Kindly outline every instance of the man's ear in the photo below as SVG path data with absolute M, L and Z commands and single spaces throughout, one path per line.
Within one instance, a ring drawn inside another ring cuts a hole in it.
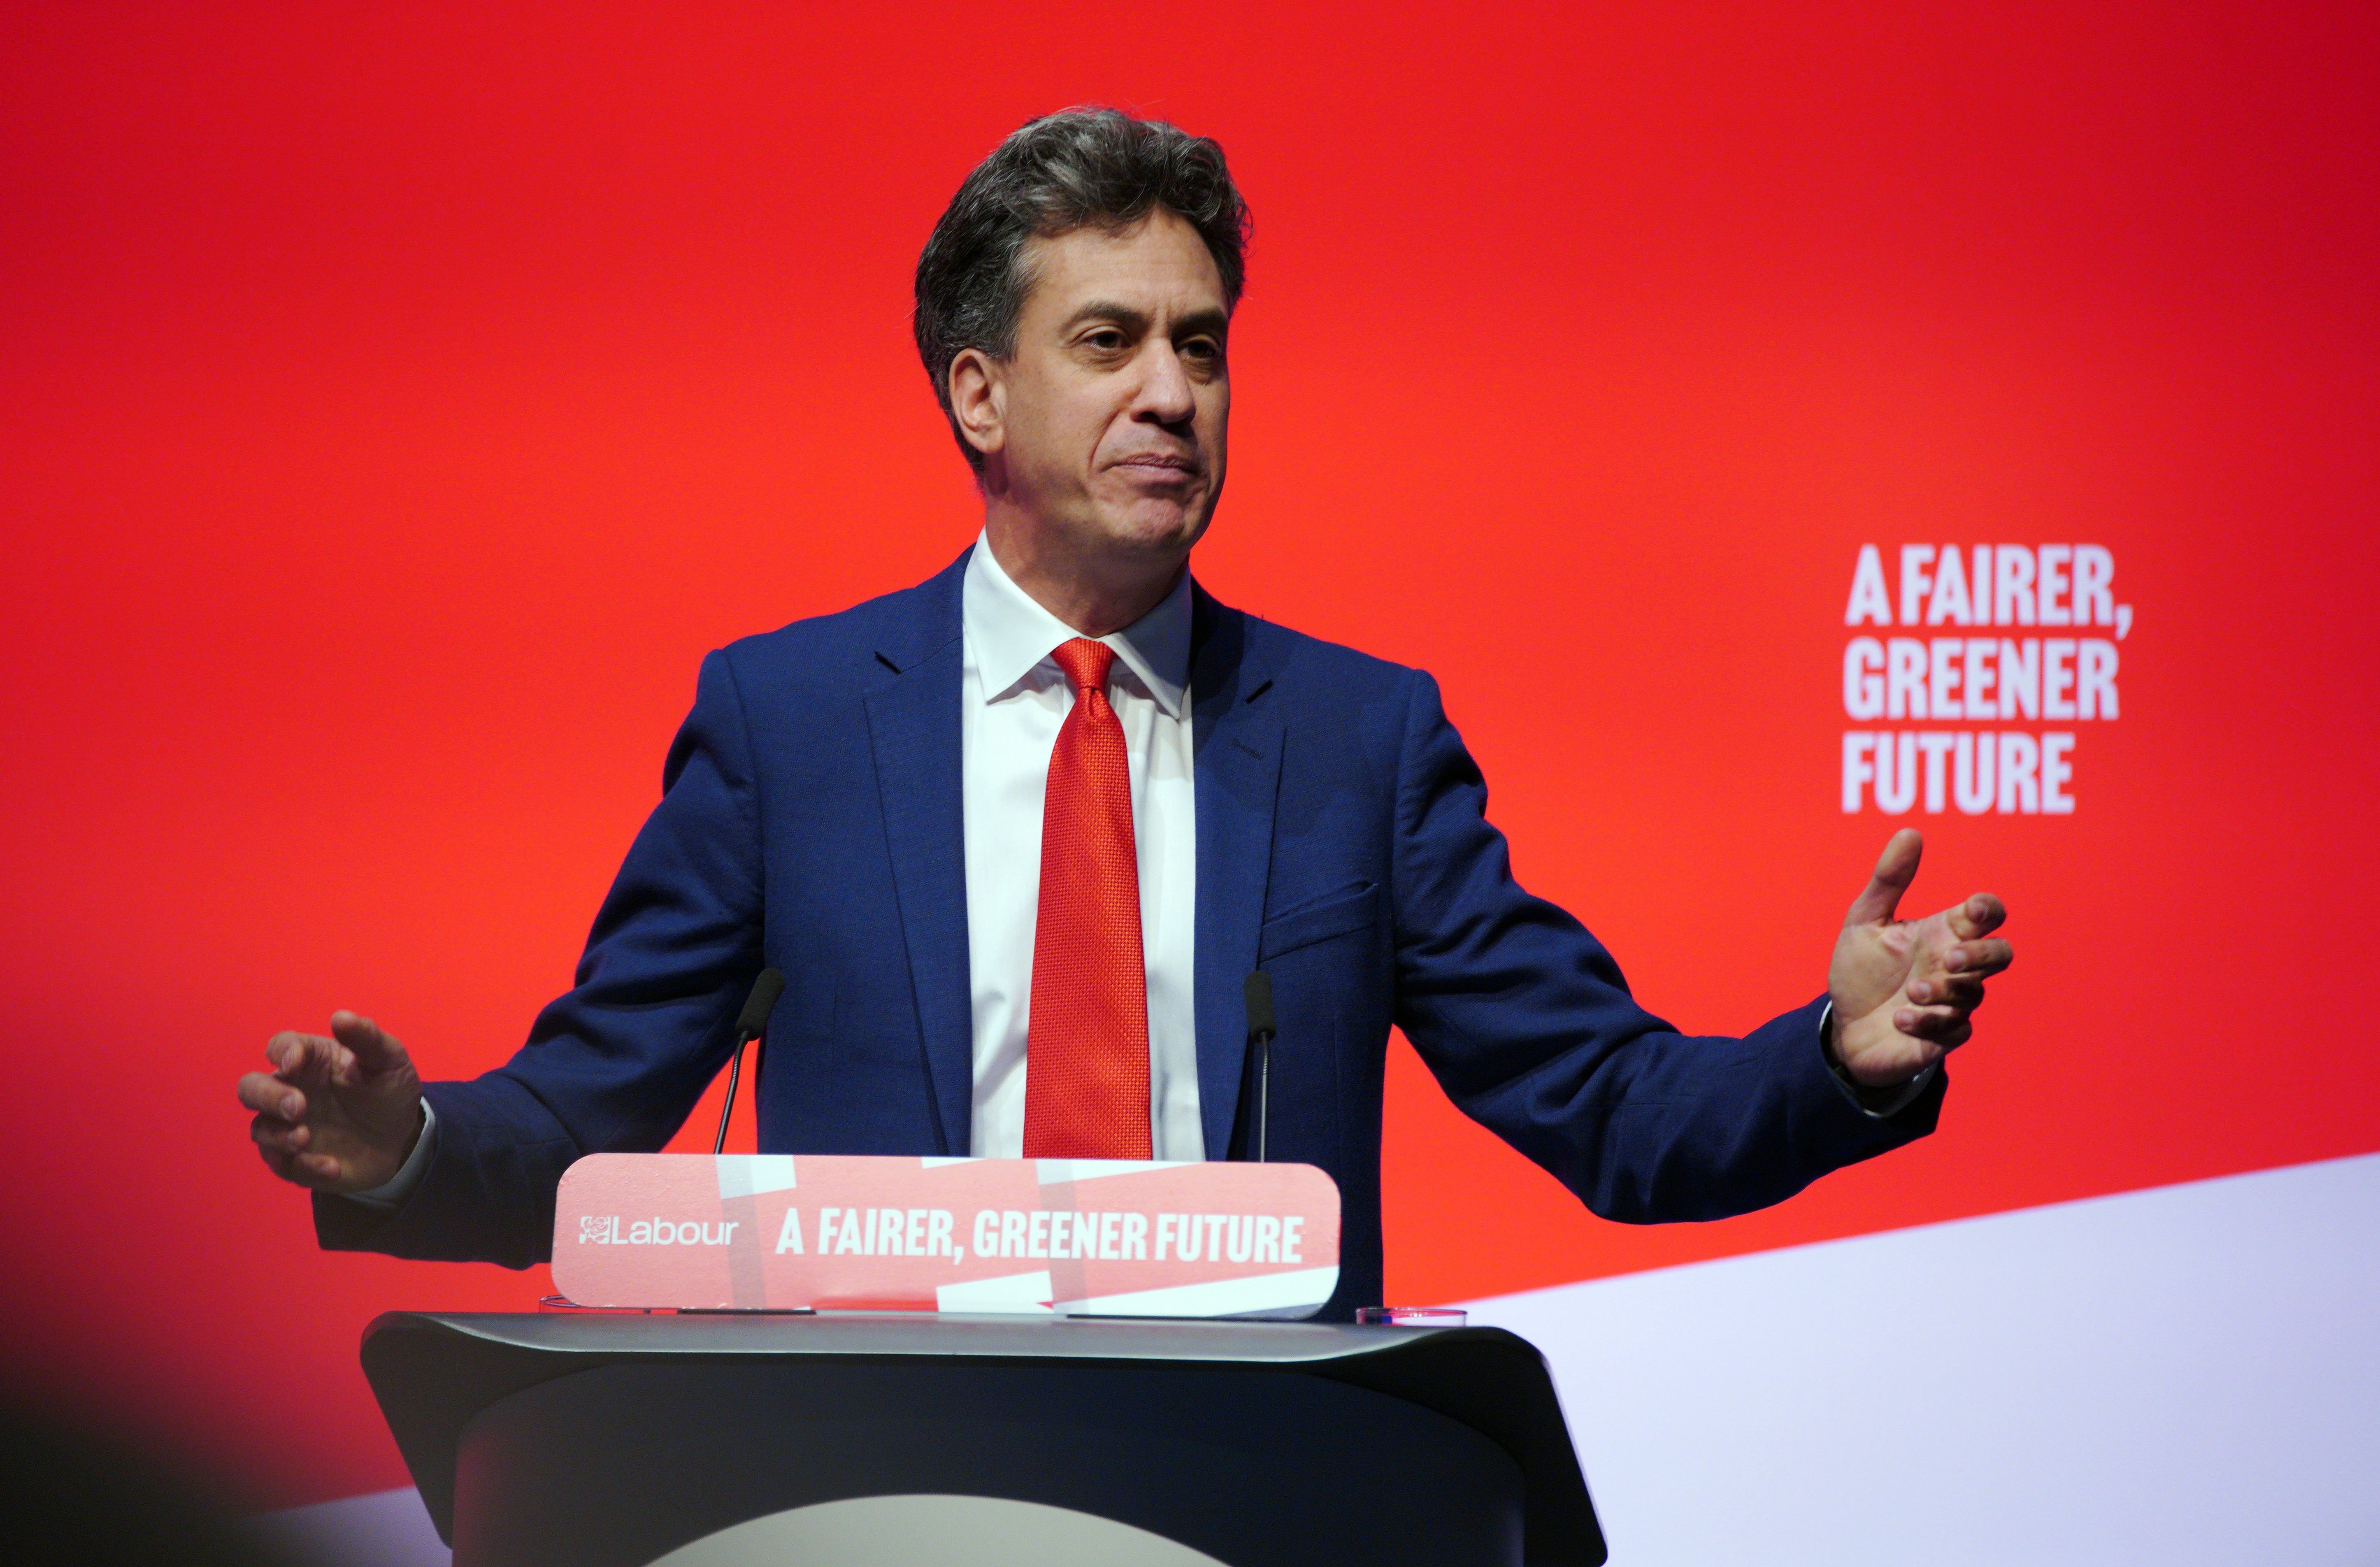
M 978 347 L 962 350 L 953 359 L 948 372 L 952 411 L 964 438 L 987 458 L 1004 447 L 1005 383 L 1002 366 Z

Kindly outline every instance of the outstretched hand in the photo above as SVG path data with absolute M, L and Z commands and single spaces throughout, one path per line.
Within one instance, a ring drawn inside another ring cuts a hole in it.
M 420 1080 L 403 1046 L 370 1020 L 344 1010 L 332 1014 L 330 1038 L 285 1031 L 269 1041 L 265 1051 L 273 1070 L 246 1074 L 237 1085 L 240 1102 L 254 1111 L 251 1134 L 267 1166 L 284 1179 L 317 1190 L 336 1193 L 366 1192 L 393 1179 L 410 1153 L 422 1124 Z
M 2009 941 L 1990 936 L 2005 920 L 2007 912 L 1998 896 L 1979 893 L 1949 908 L 1912 922 L 1894 918 L 1899 902 L 1915 877 L 1923 851 L 1923 837 L 1914 829 L 1902 829 L 1888 841 L 1868 884 L 1847 914 L 1829 967 L 1828 987 L 1833 1007 L 1833 1051 L 1850 1076 L 1863 1086 L 1882 1087 L 1907 1081 L 1971 1038 L 1971 1014 L 1983 1001 L 1985 980 L 2009 966 L 2013 955 Z

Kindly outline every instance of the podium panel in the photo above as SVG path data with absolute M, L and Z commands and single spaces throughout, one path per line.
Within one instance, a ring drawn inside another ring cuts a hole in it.
M 1541 1359 L 1526 1342 L 1500 1330 L 932 1317 L 393 1316 L 368 1330 L 362 1359 L 393 1430 L 458 1567 L 647 1567 L 664 1559 L 731 1561 L 729 1534 L 761 1521 L 798 1532 L 805 1510 L 875 1498 L 879 1521 L 899 1518 L 905 1498 L 921 1530 L 938 1503 L 966 1497 L 1021 1504 L 988 1529 L 1026 1530 L 1037 1509 L 1108 1521 L 1235 1567 L 1347 1561 L 1389 1567 L 1601 1563 L 1605 1549 Z M 902 1562 L 888 1524 L 864 1562 Z

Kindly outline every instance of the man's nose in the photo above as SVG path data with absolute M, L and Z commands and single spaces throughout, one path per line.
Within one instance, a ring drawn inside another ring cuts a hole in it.
M 1195 411 L 1195 397 L 1190 380 L 1179 356 L 1170 342 L 1154 340 L 1144 355 L 1144 372 L 1134 409 L 1135 414 L 1168 425 L 1187 420 Z

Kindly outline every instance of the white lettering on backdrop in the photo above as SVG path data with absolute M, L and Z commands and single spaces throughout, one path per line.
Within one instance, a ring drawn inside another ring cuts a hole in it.
M 1888 583 L 1884 553 L 1875 543 L 1861 546 L 1843 617 L 1850 635 L 1841 662 L 1843 710 L 1853 722 L 1912 726 L 1847 729 L 1842 735 L 1840 808 L 1849 814 L 1872 807 L 1882 813 L 2071 814 L 2078 731 L 2062 725 L 2115 722 L 2120 715 L 2119 645 L 2132 627 L 2132 607 L 2115 601 L 2113 553 L 2095 544 L 1903 544 L 1898 546 L 1897 584 Z

